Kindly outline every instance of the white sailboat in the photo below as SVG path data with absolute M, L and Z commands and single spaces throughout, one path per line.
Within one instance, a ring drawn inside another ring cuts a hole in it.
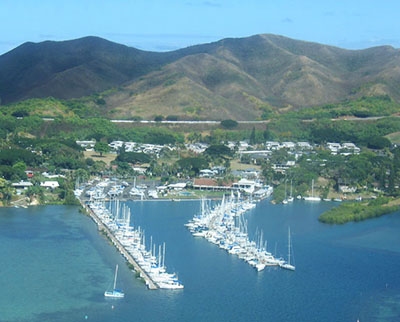
M 314 196 L 314 178 L 312 181 L 312 195 L 307 197 L 304 197 L 304 200 L 309 201 L 314 201 L 316 202 L 321 201 L 321 198 L 316 196 Z
M 291 247 L 292 249 L 291 241 L 290 226 L 288 229 L 288 261 L 281 264 L 280 263 L 280 267 L 286 269 L 294 271 L 295 270 L 295 266 L 292 264 L 291 263 Z
M 113 289 L 110 291 L 106 291 L 104 292 L 104 296 L 108 298 L 124 298 L 124 292 L 121 290 L 116 288 L 116 284 L 118 271 L 118 265 L 117 263 L 115 270 L 114 278 Z
M 291 184 L 290 195 L 287 199 L 287 202 L 290 203 L 294 201 L 293 192 L 292 181 L 291 179 Z
M 286 180 L 285 183 L 285 198 L 282 203 L 285 204 L 292 203 L 294 200 L 292 193 L 293 193 L 292 184 L 292 179 L 291 182 L 290 195 L 291 196 L 287 197 Z
M 287 194 L 287 180 L 285 180 L 285 197 L 283 201 L 282 202 L 283 204 L 287 204 L 288 203 Z

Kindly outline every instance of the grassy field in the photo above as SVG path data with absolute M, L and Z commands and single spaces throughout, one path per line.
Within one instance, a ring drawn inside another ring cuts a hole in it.
M 397 132 L 387 135 L 387 138 L 394 144 L 395 144 L 399 145 L 400 143 L 400 132 Z
M 231 170 L 239 170 L 254 169 L 260 171 L 261 171 L 261 167 L 257 165 L 252 164 L 248 164 L 240 163 L 239 160 L 232 160 L 231 163 Z
M 102 161 L 106 163 L 108 165 L 115 159 L 117 155 L 113 153 L 102 154 L 104 155 L 102 156 L 94 151 L 84 151 L 84 155 L 87 160 L 87 158 L 91 158 L 95 161 Z

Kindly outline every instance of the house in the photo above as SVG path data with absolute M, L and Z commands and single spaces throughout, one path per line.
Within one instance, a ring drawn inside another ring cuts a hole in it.
M 203 169 L 199 171 L 199 176 L 201 177 L 208 178 L 213 177 L 216 173 L 215 171 L 208 169 Z
M 93 150 L 94 146 L 95 146 L 96 142 L 95 140 L 88 140 L 86 141 L 76 141 L 76 144 L 88 151 Z
M 141 167 L 137 167 L 133 166 L 132 169 L 134 171 L 142 175 L 144 175 L 146 173 L 147 169 L 148 168 Z
M 245 151 L 249 148 L 251 147 L 248 142 L 244 141 L 240 141 L 239 143 L 238 150 L 241 151 Z
M 360 148 L 357 147 L 354 143 L 348 142 L 346 143 L 341 143 L 343 144 L 337 143 L 327 143 L 327 147 L 331 152 L 331 154 L 335 155 L 340 152 L 341 155 L 344 155 L 357 154 L 360 152 Z
M 221 175 L 225 173 L 226 171 L 226 167 L 222 166 L 215 166 L 210 169 L 215 172 L 217 175 Z
M 360 152 L 360 148 L 357 147 L 354 143 L 348 142 L 347 143 L 343 143 L 342 145 L 342 149 L 345 150 L 351 151 L 355 154 L 358 154 Z
M 17 189 L 26 189 L 34 185 L 30 182 L 28 181 L 24 181 L 20 180 L 22 181 L 16 183 L 12 183 L 12 187 L 13 187 Z
M 291 141 L 287 142 L 282 142 L 282 147 L 287 149 L 290 150 L 294 150 L 296 146 L 297 145 L 293 142 L 289 142 Z
M 59 185 L 58 181 L 43 181 L 45 182 L 41 182 L 40 186 L 46 188 L 50 189 L 54 189 L 59 187 Z
M 356 187 L 352 187 L 345 185 L 340 185 L 339 187 L 339 191 L 343 193 L 355 193 L 357 189 Z
M 311 150 L 313 149 L 312 145 L 308 142 L 297 142 L 297 147 L 301 150 Z
M 30 179 L 34 176 L 34 172 L 30 170 L 26 170 L 28 171 L 25 171 L 26 176 L 27 174 L 28 179 Z
M 256 190 L 255 189 L 257 183 L 254 181 L 246 179 L 241 179 L 237 182 L 233 183 L 232 188 L 243 191 L 247 193 L 252 193 Z
M 46 172 L 43 172 L 42 175 L 47 178 L 51 179 L 58 178 L 66 178 L 66 176 L 64 175 L 59 174 L 55 174 L 53 175 Z
M 124 143 L 123 141 L 112 141 L 112 142 L 108 144 L 111 149 L 117 151 L 119 150 L 117 149 L 123 148 L 121 147 L 125 144 Z
M 336 155 L 341 148 L 342 148 L 340 143 L 335 143 L 329 142 L 327 143 L 327 147 L 331 152 L 331 154 Z
M 269 150 L 278 150 L 282 147 L 281 146 L 279 142 L 272 141 L 268 141 L 265 143 L 265 147 Z
M 207 149 L 209 145 L 208 144 L 200 143 L 194 143 L 192 144 L 187 144 L 186 147 L 187 149 L 192 151 L 198 154 L 202 153 Z
M 276 164 L 274 164 L 272 165 L 272 169 L 276 172 L 280 172 L 284 174 L 286 170 L 290 168 L 291 167 L 295 166 L 295 161 L 290 160 L 284 163 Z
M 173 184 L 169 184 L 168 187 L 169 189 L 178 190 L 184 190 L 182 189 L 186 188 L 187 184 L 185 183 L 175 183 Z

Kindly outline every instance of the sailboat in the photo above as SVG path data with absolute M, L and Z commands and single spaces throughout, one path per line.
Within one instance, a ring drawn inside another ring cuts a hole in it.
M 290 226 L 288 229 L 288 261 L 281 264 L 280 263 L 280 267 L 286 269 L 294 271 L 295 270 L 295 266 L 291 264 L 291 247 L 292 249 L 291 241 Z
M 106 291 L 104 292 L 104 296 L 108 298 L 124 298 L 124 292 L 121 290 L 116 288 L 116 284 L 118 271 L 118 265 L 117 263 L 115 270 L 114 278 L 113 289 L 112 291 Z
M 294 200 L 292 193 L 293 193 L 292 184 L 292 179 L 291 182 L 290 195 L 291 196 L 287 197 L 286 180 L 285 183 L 285 198 L 282 203 L 285 204 L 292 203 Z
M 291 179 L 291 184 L 290 195 L 287 199 L 287 202 L 290 203 L 294 201 L 293 192 L 292 181 Z
M 312 195 L 307 197 L 304 197 L 304 200 L 308 201 L 312 201 L 316 202 L 321 201 L 321 198 L 317 196 L 314 196 L 314 178 L 312 181 Z
M 285 197 L 283 201 L 282 202 L 283 204 L 287 204 L 288 203 L 287 194 L 287 180 L 285 180 Z

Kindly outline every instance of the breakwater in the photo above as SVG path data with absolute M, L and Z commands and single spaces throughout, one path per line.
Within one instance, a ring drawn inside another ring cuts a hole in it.
M 158 247 L 158 254 L 156 257 L 156 252 L 155 245 L 151 245 L 151 251 L 146 250 L 144 234 L 140 229 L 135 229 L 130 226 L 130 210 L 127 206 L 121 207 L 118 201 L 112 210 L 105 207 L 104 203 L 100 202 L 94 202 L 96 203 L 82 204 L 87 212 L 98 226 L 98 229 L 104 233 L 111 241 L 117 249 L 140 276 L 145 282 L 148 288 L 152 290 L 160 288 L 165 289 L 183 289 L 183 284 L 176 278 L 175 274 L 167 273 L 164 263 L 165 255 L 165 244 Z
M 98 230 L 102 232 L 110 239 L 113 244 L 117 249 L 124 257 L 128 263 L 132 265 L 135 271 L 139 273 L 141 278 L 143 278 L 148 288 L 151 290 L 157 289 L 158 287 L 148 274 L 145 272 L 139 264 L 124 247 L 120 242 L 105 224 L 101 220 L 93 210 L 87 204 L 82 204 L 86 211 L 92 219 L 98 226 Z

